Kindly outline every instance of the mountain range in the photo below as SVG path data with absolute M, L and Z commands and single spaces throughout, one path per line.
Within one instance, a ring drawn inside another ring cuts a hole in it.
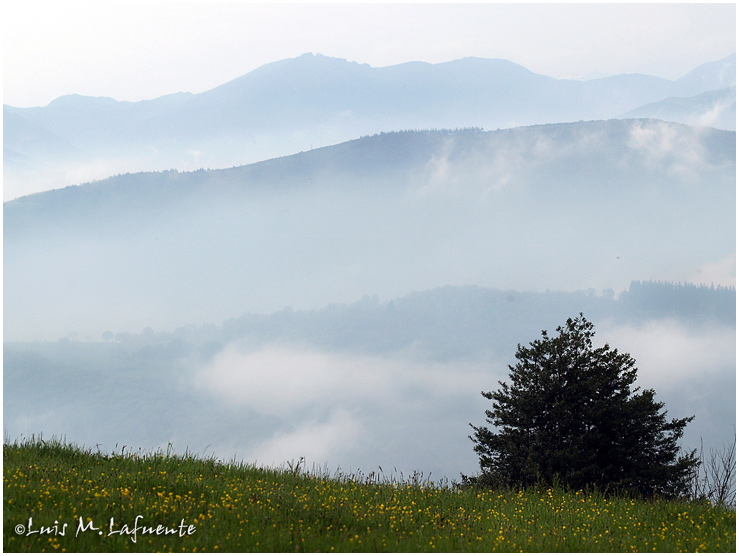
M 675 81 L 645 75 L 629 74 L 584 81 L 546 77 L 507 60 L 468 58 L 437 64 L 414 62 L 381 68 L 308 53 L 300 57 L 271 63 L 209 91 L 197 94 L 179 93 L 141 102 L 120 102 L 112 99 L 71 95 L 58 98 L 45 107 L 20 108 L 4 105 L 4 172 L 6 199 L 37 191 L 103 178 L 115 173 L 145 170 L 220 168 L 249 163 L 329 145 L 385 131 L 412 129 L 446 129 L 481 127 L 490 130 L 537 124 L 629 117 L 648 117 L 735 130 L 735 55 L 699 67 Z

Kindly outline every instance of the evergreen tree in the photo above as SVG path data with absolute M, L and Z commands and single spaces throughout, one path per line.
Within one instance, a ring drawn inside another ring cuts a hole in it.
M 486 410 L 487 422 L 497 427 L 497 432 L 473 425 L 475 449 L 479 456 L 481 475 L 474 480 L 480 484 L 526 486 L 541 482 L 551 485 L 556 482 L 575 489 L 593 486 L 606 490 L 615 488 L 646 496 L 659 495 L 670 497 L 687 494 L 697 460 L 695 453 L 681 454 L 678 442 L 685 427 L 694 417 L 667 420 L 663 402 L 655 401 L 655 391 L 632 386 L 638 377 L 635 361 L 630 355 L 606 346 L 595 349 L 592 344 L 593 325 L 580 314 L 579 318 L 567 320 L 566 326 L 557 328 L 558 336 L 550 338 L 545 330 L 541 338 L 524 347 L 519 344 L 516 354 L 517 364 L 510 367 L 510 385 L 500 381 L 500 390 L 481 394 L 492 402 L 492 410 Z

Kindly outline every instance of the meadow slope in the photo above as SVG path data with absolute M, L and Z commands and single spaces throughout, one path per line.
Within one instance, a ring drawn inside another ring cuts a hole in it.
M 413 552 L 501 551 L 670 552 L 681 551 L 734 552 L 736 547 L 736 511 L 697 502 L 640 501 L 623 497 L 605 497 L 601 494 L 545 489 L 483 491 L 429 483 L 421 474 L 398 479 L 379 473 L 345 475 L 318 469 L 306 474 L 298 462 L 279 470 L 193 457 L 134 453 L 102 454 L 58 442 L 35 440 L 3 444 L 4 529 L 3 550 L 15 552 L 57 551 L 292 552 L 372 551 Z

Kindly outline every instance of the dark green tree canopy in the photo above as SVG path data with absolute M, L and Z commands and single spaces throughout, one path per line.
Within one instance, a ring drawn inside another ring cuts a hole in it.
M 697 462 L 695 452 L 681 455 L 678 440 L 693 417 L 667 420 L 663 402 L 655 401 L 655 392 L 634 387 L 637 376 L 635 361 L 631 356 L 606 346 L 593 348 L 594 326 L 581 315 L 557 328 L 558 336 L 552 337 L 542 330 L 542 338 L 531 342 L 528 347 L 518 346 L 515 366 L 510 366 L 510 383 L 499 382 L 501 388 L 495 392 L 481 392 L 485 398 L 492 400 L 492 410 L 486 410 L 487 423 L 495 426 L 497 430 L 474 426 L 473 441 L 480 460 L 481 474 L 476 480 L 483 484 L 527 486 L 540 482 L 547 484 L 559 483 L 575 489 L 593 486 L 604 489 L 615 488 L 645 495 L 679 496 L 686 493 Z

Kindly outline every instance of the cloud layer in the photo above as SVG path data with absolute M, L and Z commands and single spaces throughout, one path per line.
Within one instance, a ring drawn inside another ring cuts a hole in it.
M 481 388 L 494 385 L 489 368 L 480 362 L 430 363 L 412 359 L 407 353 L 386 357 L 320 351 L 288 346 L 269 346 L 251 352 L 233 343 L 196 374 L 195 383 L 235 410 L 247 409 L 279 420 L 279 425 L 255 446 L 248 448 L 228 447 L 244 459 L 270 465 L 305 459 L 318 465 L 343 466 L 373 470 L 376 466 L 393 467 L 409 472 L 415 469 L 442 474 L 455 459 L 465 473 L 474 470 L 475 459 L 466 436 L 468 423 L 483 414 L 484 401 L 479 394 Z
M 420 469 L 437 477 L 458 478 L 458 473 L 473 474 L 478 465 L 468 437 L 470 423 L 481 425 L 490 402 L 481 397 L 480 390 L 497 390 L 499 380 L 508 380 L 508 364 L 516 363 L 512 353 L 505 357 L 481 355 L 475 360 L 430 361 L 411 350 L 378 356 L 357 352 L 335 352 L 305 346 L 277 345 L 249 348 L 234 342 L 195 374 L 195 384 L 218 404 L 225 404 L 234 415 L 247 410 L 272 421 L 248 442 L 230 442 L 213 447 L 219 453 L 266 465 L 277 465 L 305 458 L 309 465 L 360 469 L 365 472 L 394 468 L 405 473 Z M 665 402 L 670 418 L 696 415 L 696 420 L 686 429 L 685 448 L 699 447 L 702 438 L 706 445 L 717 446 L 728 440 L 733 419 L 735 352 L 735 329 L 716 325 L 695 326 L 663 318 L 634 325 L 604 323 L 597 328 L 596 345 L 608 344 L 635 357 L 639 371 L 637 385 L 656 390 L 658 400 Z

